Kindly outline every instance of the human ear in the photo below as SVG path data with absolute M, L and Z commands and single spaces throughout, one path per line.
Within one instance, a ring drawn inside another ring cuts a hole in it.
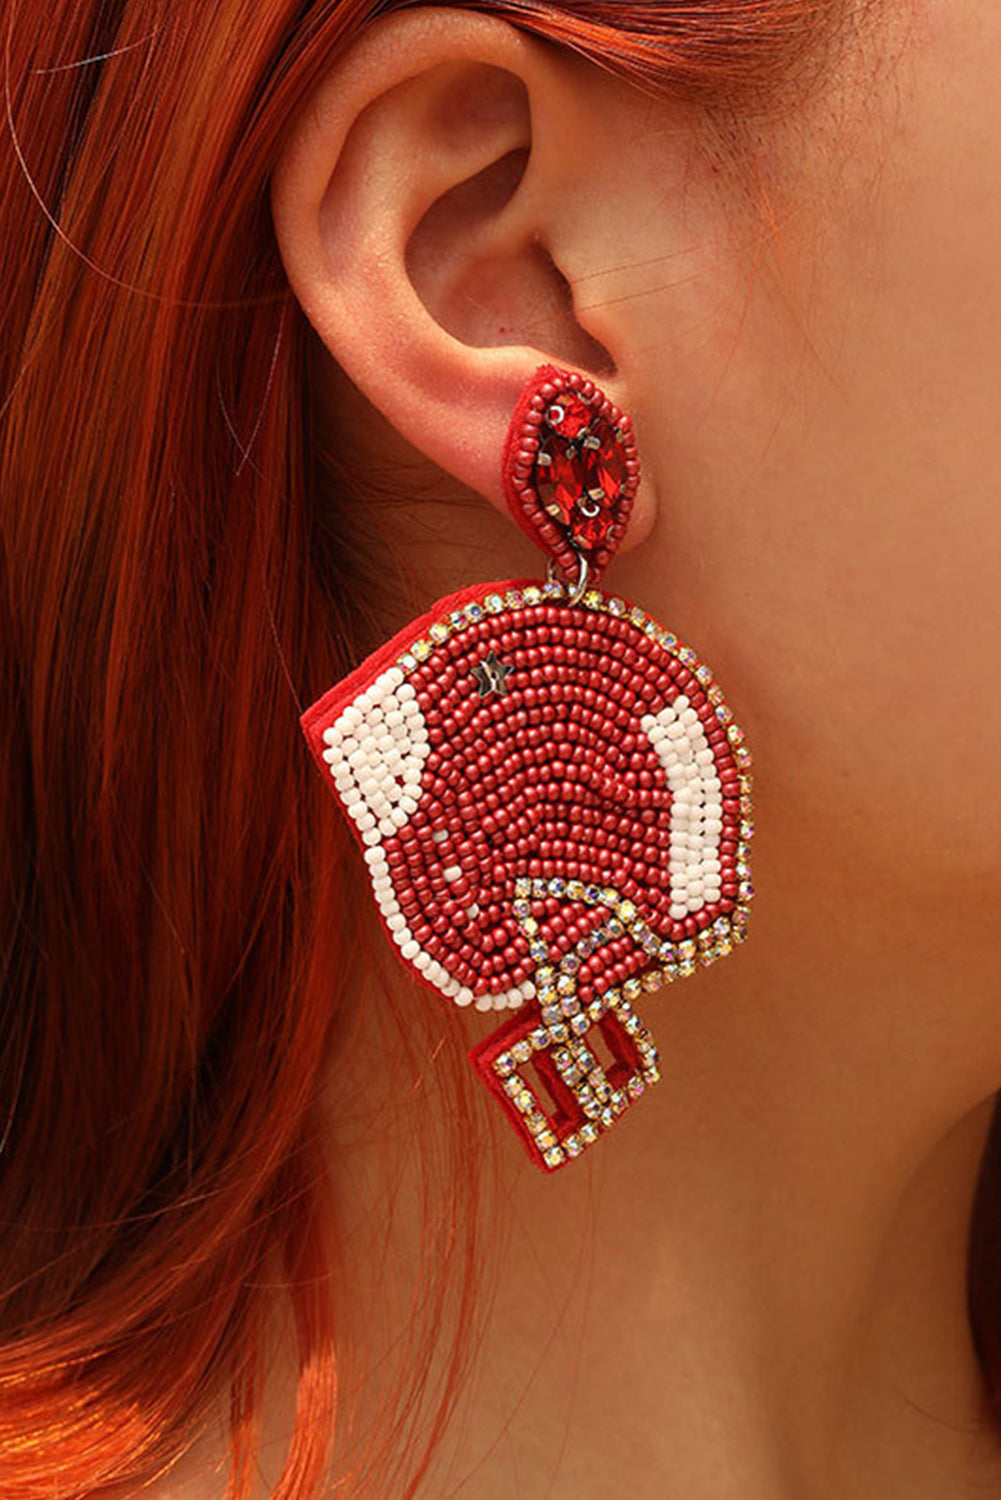
M 600 270 L 629 260 L 628 178 L 616 170 L 614 138 L 602 103 L 630 88 L 581 58 L 489 15 L 420 6 L 377 19 L 336 62 L 292 121 L 272 178 L 272 210 L 278 245 L 292 290 L 333 360 L 403 437 L 444 470 L 504 510 L 500 455 L 517 398 L 538 364 L 552 361 L 594 379 L 614 403 L 629 411 L 631 394 L 621 368 L 625 332 L 612 305 L 575 308 L 574 280 L 587 275 L 590 292 Z M 641 485 L 633 515 L 632 540 L 650 529 L 652 487 Z

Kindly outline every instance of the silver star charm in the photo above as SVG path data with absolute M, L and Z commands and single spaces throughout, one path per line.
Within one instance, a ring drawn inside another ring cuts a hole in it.
M 493 693 L 504 695 L 508 694 L 507 677 L 514 670 L 513 665 L 504 663 L 497 658 L 496 653 L 492 650 L 483 660 L 473 668 L 471 674 L 477 679 L 480 699 L 485 698 Z

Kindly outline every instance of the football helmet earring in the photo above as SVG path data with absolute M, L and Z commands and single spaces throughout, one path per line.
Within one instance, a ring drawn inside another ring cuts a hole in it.
M 729 954 L 745 937 L 751 899 L 749 848 L 752 832 L 750 754 L 708 666 L 643 609 L 597 587 L 627 526 L 641 471 L 631 421 L 589 379 L 545 363 L 529 379 L 515 407 L 502 459 L 503 486 L 513 516 L 547 554 L 547 577 L 475 586 L 440 600 L 323 695 L 301 717 L 303 732 L 359 843 L 385 930 L 403 962 L 423 984 L 458 1005 L 513 1013 L 468 1054 L 537 1166 L 557 1171 L 600 1139 L 659 1075 L 657 1048 L 641 1014 L 643 996 Z

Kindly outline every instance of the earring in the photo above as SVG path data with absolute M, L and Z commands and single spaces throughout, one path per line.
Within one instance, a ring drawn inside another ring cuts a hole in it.
M 750 902 L 751 761 L 744 739 L 707 665 L 643 610 L 596 587 L 624 532 L 641 474 L 631 420 L 583 376 L 544 363 L 526 384 L 512 417 L 502 460 L 504 490 L 514 517 L 548 556 L 546 581 L 511 581 L 469 588 L 439 601 L 315 702 L 300 719 L 308 743 L 360 842 L 385 931 L 416 978 L 458 1005 L 515 1013 L 468 1054 L 537 1166 L 557 1171 L 599 1139 L 659 1075 L 657 1048 L 633 1002 L 728 955 L 746 936 Z

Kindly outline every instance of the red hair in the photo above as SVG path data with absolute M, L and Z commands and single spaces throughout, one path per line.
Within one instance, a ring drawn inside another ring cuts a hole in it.
M 299 710 L 357 659 L 351 621 L 365 614 L 364 574 L 322 528 L 337 491 L 311 425 L 307 327 L 283 276 L 270 224 L 267 184 L 284 124 L 376 9 L 368 0 L 221 0 L 215 5 L 56 0 L 35 11 L 1 0 L 7 145 L 0 161 L 0 495 L 0 737 L 0 952 L 3 964 L 0 1070 L 0 1493 L 9 1498 L 129 1494 L 171 1462 L 221 1391 L 231 1396 L 235 1496 L 249 1493 L 268 1292 L 259 1268 L 280 1256 L 301 1367 L 291 1453 L 276 1495 L 303 1500 L 317 1492 L 334 1430 L 339 1349 L 330 1286 L 336 1279 L 330 1165 L 321 1149 L 320 1086 L 353 992 L 342 831 L 300 740 Z M 782 89 L 837 36 L 847 0 L 712 0 L 633 4 L 623 0 L 466 0 L 664 93 L 724 112 Z M 465 1197 L 476 1153 L 452 1132 L 436 1201 L 450 1205 L 436 1276 L 476 1289 L 476 1224 Z M 445 1383 L 401 1494 L 410 1494 L 461 1376 L 463 1352 L 455 1343 Z M 461 1046 L 454 1053 L 455 1110 L 472 1113 Z M 426 1006 L 408 1011 L 401 1046 L 420 1024 L 439 1036 Z

